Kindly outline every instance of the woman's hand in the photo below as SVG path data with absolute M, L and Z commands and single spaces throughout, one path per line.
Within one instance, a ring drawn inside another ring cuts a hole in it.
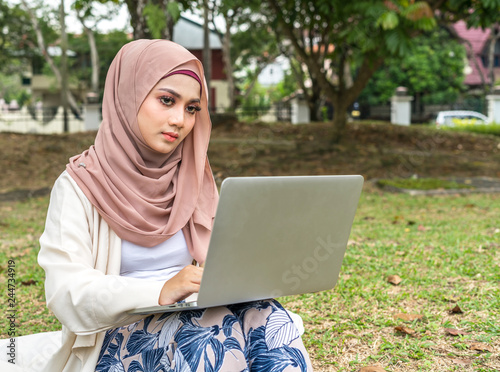
M 192 265 L 188 265 L 173 277 L 167 281 L 165 283 L 161 291 L 159 299 L 159 305 L 169 305 L 184 299 L 193 293 L 198 293 L 200 286 L 203 268 Z

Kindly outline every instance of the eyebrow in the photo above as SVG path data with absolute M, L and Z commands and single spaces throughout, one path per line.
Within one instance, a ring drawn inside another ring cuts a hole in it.
M 163 91 L 171 93 L 171 94 L 180 99 L 183 97 L 180 94 L 174 90 L 167 88 L 159 88 L 160 91 Z M 200 103 L 201 101 L 200 99 L 196 98 L 189 101 L 191 103 Z

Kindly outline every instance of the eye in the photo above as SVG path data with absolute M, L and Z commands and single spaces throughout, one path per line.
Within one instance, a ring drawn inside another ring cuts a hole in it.
M 186 111 L 190 114 L 194 115 L 197 112 L 201 111 L 201 107 L 194 105 L 189 105 L 188 107 L 187 105 Z
M 167 96 L 163 96 L 159 98 L 159 99 L 162 104 L 166 106 L 170 106 L 174 104 L 175 102 L 174 98 Z

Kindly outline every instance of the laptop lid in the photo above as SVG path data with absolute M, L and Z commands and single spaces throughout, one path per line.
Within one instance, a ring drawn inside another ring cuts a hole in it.
M 242 177 L 225 179 L 222 186 L 200 290 L 197 301 L 200 308 L 332 289 L 337 281 L 364 179 L 359 175 L 349 176 L 296 176 L 274 177 Z

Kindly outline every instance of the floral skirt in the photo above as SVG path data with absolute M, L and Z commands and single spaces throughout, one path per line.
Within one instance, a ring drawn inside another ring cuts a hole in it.
M 95 372 L 134 372 L 138 371 L 151 372 L 229 371 L 233 372 L 248 371 L 276 372 L 281 371 L 312 371 L 309 357 L 304 347 L 298 331 L 286 310 L 276 300 L 268 300 L 204 309 L 151 315 L 130 326 L 107 330 Z

